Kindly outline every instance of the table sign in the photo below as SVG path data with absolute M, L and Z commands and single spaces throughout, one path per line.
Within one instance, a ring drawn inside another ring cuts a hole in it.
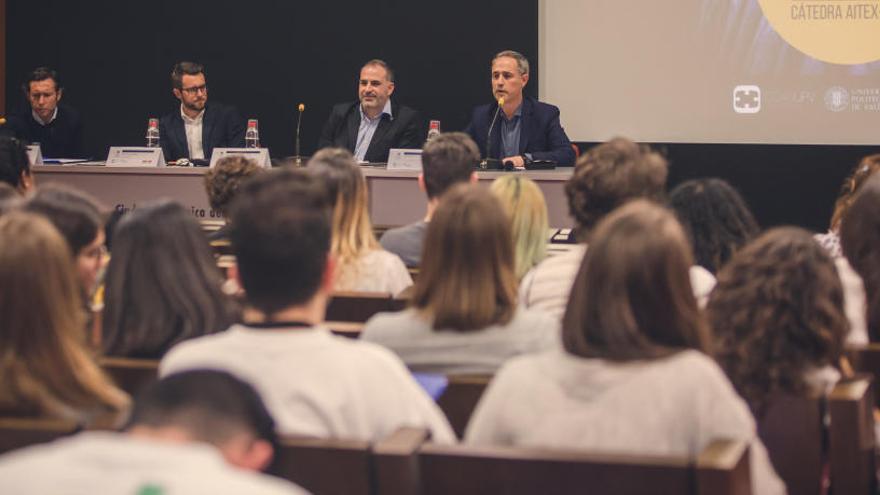
M 271 168 L 271 162 L 268 148 L 214 148 L 210 164 L 210 168 L 214 167 L 219 159 L 229 156 L 240 156 L 254 161 L 259 166 L 266 168 Z
M 389 154 L 387 165 L 388 170 L 422 170 L 422 149 L 390 149 Z
M 111 147 L 106 162 L 106 167 L 166 167 L 164 155 L 161 148 L 139 147 Z

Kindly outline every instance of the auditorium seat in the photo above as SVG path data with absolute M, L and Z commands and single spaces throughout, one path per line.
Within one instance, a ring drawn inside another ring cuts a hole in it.
M 337 439 L 320 439 L 287 437 L 281 439 L 280 446 L 270 472 L 278 476 L 291 481 L 316 494 L 329 495 L 369 495 L 373 494 L 371 444 L 365 441 Z
M 330 321 L 357 322 L 365 322 L 378 312 L 401 311 L 406 307 L 407 300 L 393 297 L 388 293 L 366 292 L 334 292 L 327 308 L 325 320 Z
M 80 428 L 75 422 L 66 420 L 43 418 L 0 417 L 0 454 L 28 446 L 48 442 L 74 433 Z
M 593 495 L 618 494 L 696 494 L 727 495 L 751 493 L 747 442 L 720 440 L 711 442 L 694 460 L 681 456 L 647 456 L 594 454 L 584 451 L 499 447 L 481 447 L 424 443 L 427 434 L 422 430 L 407 429 L 374 446 L 377 493 L 381 495 L 476 495 L 502 493 L 508 495 L 532 494 L 555 495 L 589 493 Z
M 158 380 L 158 372 L 159 360 L 154 360 L 128 358 L 124 357 L 104 356 L 99 358 L 98 363 L 119 387 L 134 397 L 146 386 Z
M 875 384 L 880 382 L 880 343 L 871 343 L 864 345 L 856 345 L 848 346 L 846 350 L 846 355 L 853 369 L 858 372 L 870 374 L 873 378 Z M 876 405 L 880 407 L 880 394 L 875 394 Z
M 445 414 L 458 438 L 463 438 L 465 429 L 476 406 L 484 391 L 493 377 L 489 375 L 447 375 L 447 387 L 437 400 L 437 404 Z

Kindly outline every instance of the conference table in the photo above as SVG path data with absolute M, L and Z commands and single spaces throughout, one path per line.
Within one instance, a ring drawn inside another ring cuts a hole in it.
M 151 200 L 167 197 L 177 200 L 198 219 L 221 218 L 220 214 L 209 207 L 203 177 L 208 168 L 177 167 L 107 167 L 98 161 L 88 164 L 62 165 L 38 165 L 31 168 L 38 185 L 56 182 L 70 185 L 91 194 L 108 208 L 120 210 L 130 210 Z M 368 185 L 370 202 L 369 206 L 372 222 L 378 226 L 396 226 L 410 223 L 422 217 L 426 207 L 426 196 L 418 187 L 417 179 L 419 172 L 414 170 L 389 170 L 385 166 L 361 166 Z M 480 184 L 486 186 L 502 174 L 516 173 L 534 180 L 543 192 L 548 206 L 549 222 L 552 227 L 571 227 L 573 222 L 569 215 L 564 186 L 573 171 L 570 167 L 554 170 L 530 171 L 519 172 L 477 171 Z

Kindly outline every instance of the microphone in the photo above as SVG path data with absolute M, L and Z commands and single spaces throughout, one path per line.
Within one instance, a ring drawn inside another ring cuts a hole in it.
M 295 160 L 296 166 L 302 166 L 302 157 L 300 151 L 300 137 L 301 121 L 303 113 L 305 109 L 305 105 L 303 103 L 299 103 L 297 108 L 298 112 L 297 126 L 296 129 L 295 152 Z
M 497 101 L 497 107 L 490 125 L 487 136 L 486 145 L 486 157 L 481 161 L 480 166 L 481 169 L 499 168 L 500 160 L 490 158 L 491 150 L 491 142 L 492 132 L 504 103 L 504 98 L 500 97 Z

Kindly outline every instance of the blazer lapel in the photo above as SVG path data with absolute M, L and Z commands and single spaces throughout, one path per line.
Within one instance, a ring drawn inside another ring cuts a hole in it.
M 369 159 L 376 148 L 377 150 L 382 145 L 380 144 L 393 125 L 393 121 L 385 115 L 383 115 L 373 135 L 366 153 L 365 158 Z
M 210 158 L 213 147 L 212 143 L 214 142 L 211 137 L 214 131 L 216 119 L 214 117 L 214 113 L 210 111 L 210 107 L 206 104 L 202 125 L 202 146 L 206 159 Z
M 344 144 L 345 147 L 354 152 L 357 142 L 357 137 L 360 124 L 360 118 L 359 103 L 356 103 L 352 109 L 349 112 L 346 122 L 347 127 L 345 135 L 347 140 Z
M 521 154 L 525 152 L 529 144 L 529 140 L 532 135 L 532 130 L 529 126 L 534 122 L 533 116 L 534 106 L 532 100 L 529 98 L 524 97 L 522 107 L 520 126 L 519 153 Z

